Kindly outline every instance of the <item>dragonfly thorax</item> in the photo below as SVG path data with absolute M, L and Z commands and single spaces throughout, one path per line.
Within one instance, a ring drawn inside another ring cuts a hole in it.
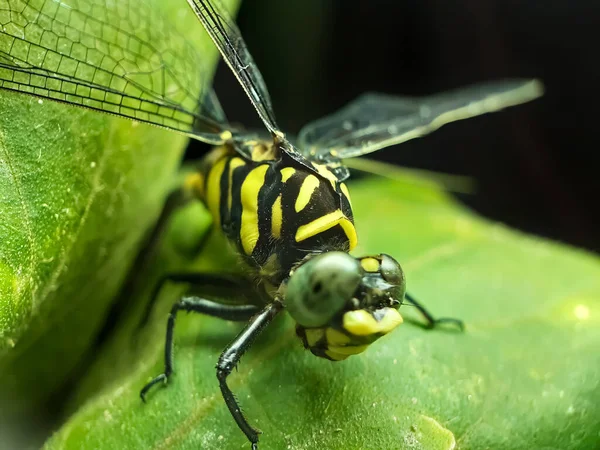
M 256 277 L 270 285 L 279 286 L 289 275 L 291 270 L 309 255 L 337 251 L 347 252 L 353 249 L 357 242 L 348 190 L 326 167 L 298 159 L 286 152 L 279 151 L 277 145 L 256 141 L 248 159 L 244 158 L 229 145 L 218 147 L 207 155 L 201 165 L 195 191 L 209 209 L 215 223 L 235 246 L 244 261 Z

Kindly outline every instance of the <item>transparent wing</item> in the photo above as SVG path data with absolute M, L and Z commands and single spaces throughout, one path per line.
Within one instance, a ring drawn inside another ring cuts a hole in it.
M 209 87 L 212 73 L 195 49 L 145 0 L 0 0 L 0 88 L 24 93 L 81 106 L 182 132 L 205 142 L 216 144 L 224 142 L 220 135 L 227 127 L 218 101 Z
M 276 123 L 269 94 L 261 74 L 253 60 L 237 26 L 223 6 L 216 0 L 188 0 L 188 2 L 221 53 L 224 59 L 242 86 L 266 127 L 272 134 L 284 137 Z
M 210 117 L 212 118 L 221 124 L 227 124 L 228 122 L 227 118 L 221 105 L 216 94 L 212 88 L 207 88 L 204 90 L 206 93 L 202 99 L 200 103 L 201 107 L 201 114 L 205 117 Z
M 399 97 L 373 93 L 363 95 L 332 115 L 306 125 L 299 134 L 299 150 L 309 159 L 330 162 L 366 154 L 428 134 L 448 123 L 484 114 L 529 101 L 541 96 L 543 92 L 542 84 L 536 80 L 505 80 L 501 81 L 483 83 L 423 98 Z

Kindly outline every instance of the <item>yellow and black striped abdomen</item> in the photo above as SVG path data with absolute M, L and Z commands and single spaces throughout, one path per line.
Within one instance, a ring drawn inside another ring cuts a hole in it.
M 324 167 L 314 165 L 314 171 L 299 163 L 285 153 L 277 160 L 247 161 L 231 150 L 221 147 L 212 151 L 206 158 L 201 172 L 203 184 L 200 195 L 213 216 L 215 222 L 235 245 L 240 253 L 257 273 L 277 285 L 288 275 L 291 268 L 309 253 L 335 250 L 350 251 L 356 244 L 357 240 L 348 192 L 344 184 L 337 181 L 333 174 Z

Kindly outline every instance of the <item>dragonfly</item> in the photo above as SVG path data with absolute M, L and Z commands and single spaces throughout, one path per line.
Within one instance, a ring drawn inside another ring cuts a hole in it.
M 174 372 L 173 340 L 177 313 L 182 311 L 198 313 L 247 324 L 222 353 L 217 364 L 217 379 L 227 408 L 254 450 L 258 448 L 259 430 L 250 424 L 228 384 L 228 377 L 256 338 L 280 314 L 286 310 L 296 323 L 296 332 L 304 347 L 318 357 L 337 362 L 360 353 L 404 322 L 398 308 L 407 303 L 416 307 L 431 328 L 446 323 L 463 328 L 462 321 L 452 318 L 437 318 L 407 292 L 405 274 L 394 257 L 385 253 L 357 257 L 350 255 L 358 241 L 349 191 L 345 183 L 350 174 L 343 160 L 358 157 L 426 135 L 444 125 L 534 100 L 543 94 L 542 83 L 532 79 L 509 79 L 486 82 L 420 98 L 366 93 L 333 114 L 305 125 L 295 139 L 285 134 L 277 124 L 267 87 L 230 13 L 216 0 L 186 0 L 189 6 L 245 92 L 265 127 L 261 131 L 249 131 L 229 123 L 210 84 L 212 74 L 205 58 L 167 22 L 153 3 L 141 0 L 0 0 L 0 88 L 114 115 L 167 129 L 214 146 L 172 198 L 196 199 L 204 203 L 215 223 L 235 249 L 246 272 L 242 275 L 189 273 L 168 275 L 157 285 L 150 308 L 164 282 L 184 283 L 190 289 L 172 307 L 167 322 L 164 371 L 141 388 L 142 401 L 153 386 L 169 381 Z M 246 300 L 239 304 L 230 304 L 193 294 L 209 287 L 237 288 Z M 177 208 L 164 208 L 169 214 Z

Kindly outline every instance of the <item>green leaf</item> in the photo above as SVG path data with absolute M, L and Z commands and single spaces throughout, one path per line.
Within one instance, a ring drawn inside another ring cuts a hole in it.
M 387 252 L 402 262 L 407 274 L 409 291 L 438 316 L 457 316 L 467 322 L 464 334 L 449 329 L 427 330 L 415 324 L 421 320 L 414 309 L 402 307 L 406 323 L 361 354 L 338 364 L 319 359 L 302 349 L 290 318 L 282 317 L 262 335 L 229 380 L 251 422 L 262 430 L 261 448 L 273 449 L 502 448 L 520 449 L 543 448 L 580 449 L 595 447 L 600 439 L 600 260 L 594 255 L 510 230 L 472 215 L 437 188 L 419 180 L 391 181 L 371 179 L 350 184 L 360 241 L 356 254 Z M 214 367 L 222 348 L 233 338 L 241 326 L 193 314 L 179 316 L 176 331 L 175 374 L 166 386 L 149 393 L 147 405 L 138 398 L 139 391 L 151 377 L 161 372 L 166 315 L 178 292 L 172 288 L 165 292 L 149 326 L 138 335 L 134 331 L 138 312 L 133 311 L 88 375 L 72 403 L 73 415 L 46 444 L 46 450 L 114 448 L 165 449 L 236 449 L 250 447 L 221 399 Z M 201 209 L 179 216 L 163 249 L 162 266 L 169 266 L 182 239 L 206 224 L 206 213 Z M 227 264 L 213 260 L 225 252 L 218 242 L 210 242 L 196 268 L 221 271 Z
M 78 108 L 3 91 L 0 95 L 0 327 L 0 414 L 11 416 L 33 410 L 39 414 L 41 405 L 67 381 L 95 338 L 138 250 L 142 237 L 155 221 L 167 193 L 171 188 L 187 138 L 157 128 Z M 187 4 L 179 0 L 152 0 L 152 7 L 167 21 L 186 37 L 210 65 L 215 65 L 217 52 Z M 148 16 L 140 13 L 140 17 L 131 20 L 132 32 L 144 32 L 142 25 Z M 81 0 L 78 5 L 83 8 L 86 0 Z M 160 50 L 161 42 L 152 42 Z

